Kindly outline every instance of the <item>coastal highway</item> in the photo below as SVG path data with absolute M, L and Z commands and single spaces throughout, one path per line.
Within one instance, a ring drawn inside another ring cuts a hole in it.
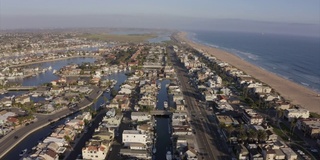
M 43 115 L 37 114 L 37 119 L 34 123 L 30 123 L 30 124 L 26 126 L 22 126 L 15 130 L 11 132 L 0 140 L 0 159 L 1 159 L 12 149 L 21 141 L 30 134 L 35 131 L 47 125 L 51 122 L 67 116 L 78 111 L 83 108 L 87 106 L 91 105 L 92 101 L 99 96 L 102 92 L 98 87 L 94 87 L 92 93 L 91 91 L 90 95 L 85 98 L 81 101 L 77 107 L 72 110 L 68 108 L 64 108 L 52 114 L 46 115 L 41 114 Z
M 215 159 L 218 160 L 223 159 L 230 160 L 231 158 L 228 152 L 227 147 L 223 139 L 218 131 L 218 124 L 209 122 L 207 117 L 208 117 L 207 113 L 203 107 L 199 107 L 196 98 L 198 98 L 198 94 L 196 90 L 188 84 L 189 81 L 187 73 L 182 63 L 179 62 L 172 48 L 168 47 L 168 52 L 171 57 L 172 62 L 180 82 L 181 89 L 182 89 L 187 106 L 192 122 L 192 127 L 195 131 L 195 136 L 197 141 L 198 147 L 198 159 L 204 159 L 211 160 Z

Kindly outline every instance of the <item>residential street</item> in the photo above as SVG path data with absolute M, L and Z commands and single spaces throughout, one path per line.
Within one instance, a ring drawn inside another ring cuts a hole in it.
M 200 99 L 199 98 L 198 94 L 195 89 L 188 84 L 189 79 L 185 69 L 183 65 L 175 58 L 173 50 L 169 48 L 169 54 L 171 54 L 171 58 L 179 79 L 182 90 L 183 91 L 189 113 L 189 117 L 190 115 L 193 122 L 192 125 L 196 132 L 195 134 L 199 149 L 198 154 L 199 159 L 205 159 L 209 160 L 216 159 L 223 159 L 230 160 L 231 158 L 229 154 L 224 140 L 220 137 L 220 133 L 218 131 L 218 127 L 217 123 L 213 124 L 209 122 L 207 113 L 203 107 L 199 107 L 196 99 Z

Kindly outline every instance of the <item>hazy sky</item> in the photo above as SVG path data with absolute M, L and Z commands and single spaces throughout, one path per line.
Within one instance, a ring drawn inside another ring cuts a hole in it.
M 161 0 L 157 1 L 153 0 L 0 0 L 0 28 L 7 28 L 40 27 L 72 27 L 76 25 L 80 27 L 94 26 L 94 24 L 87 25 L 86 23 L 97 23 L 97 27 L 105 26 L 108 27 L 116 26 L 129 27 L 138 27 L 143 26 L 147 27 L 172 28 L 183 28 L 185 24 L 197 26 L 190 22 L 198 23 L 199 19 L 213 21 L 224 19 L 275 22 L 297 24 L 320 25 L 320 0 Z M 140 23 L 136 23 L 132 19 L 136 19 Z M 202 27 L 209 29 L 209 26 Z M 107 22 L 112 20 L 112 24 Z

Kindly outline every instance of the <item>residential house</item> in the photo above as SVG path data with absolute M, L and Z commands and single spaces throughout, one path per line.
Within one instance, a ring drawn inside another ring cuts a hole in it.
M 0 125 L 4 125 L 6 122 L 7 124 L 8 118 L 13 117 L 15 117 L 17 115 L 13 112 L 8 112 L 4 110 L 0 112 Z
M 30 101 L 30 96 L 28 95 L 23 95 L 15 98 L 15 102 L 18 103 L 23 104 L 31 102 Z
M 218 120 L 219 124 L 223 124 L 227 126 L 233 125 L 234 123 L 234 119 L 227 115 L 216 115 L 216 117 Z
M 290 148 L 288 147 L 284 147 L 286 148 L 280 148 L 281 150 L 285 155 L 285 159 L 288 160 L 297 160 L 298 159 L 298 155 Z
M 242 118 L 247 124 L 252 124 L 261 125 L 263 121 L 263 117 L 256 112 L 252 109 L 244 109 L 243 115 Z
M 284 117 L 288 119 L 288 121 L 291 121 L 296 118 L 302 118 L 304 119 L 309 118 L 310 115 L 309 110 L 300 108 L 299 109 L 295 109 L 295 108 L 293 109 L 289 109 L 285 110 L 284 115 Z
M 267 136 L 267 140 L 265 141 L 270 142 L 274 142 L 278 140 L 278 136 L 270 130 L 266 130 Z
M 59 95 L 63 90 L 63 88 L 59 87 L 52 87 L 50 90 L 51 93 L 55 95 Z
M 0 100 L 0 104 L 2 104 L 4 106 L 8 107 L 12 106 L 12 99 L 9 97 L 5 97 Z
M 118 115 L 114 116 L 116 117 L 111 117 L 105 116 L 102 121 L 104 126 L 110 129 L 110 130 L 114 130 L 118 128 L 119 128 L 119 127 L 121 123 L 121 121 L 123 117 L 124 116 L 120 114 Z
M 312 138 L 320 138 L 320 119 L 318 118 L 309 118 L 307 119 L 299 119 L 296 124 L 297 127 L 305 133 L 305 135 L 307 135 Z
M 131 119 L 134 121 L 142 122 L 143 121 L 148 121 L 152 118 L 151 117 L 150 113 L 144 112 L 132 112 L 131 115 Z
M 95 129 L 95 132 L 92 137 L 96 139 L 96 138 L 99 139 L 103 140 L 112 141 L 114 138 L 115 137 L 114 130 L 110 130 L 110 129 L 105 127 L 99 126 L 98 129 Z
M 247 148 L 243 145 L 241 144 L 242 145 L 238 145 L 237 148 L 236 152 L 237 158 L 237 159 L 242 160 L 249 160 L 249 152 Z
M 141 131 L 135 130 L 124 130 L 122 134 L 122 141 L 124 144 L 124 146 L 130 146 L 130 143 L 140 143 L 146 145 L 146 144 L 151 142 L 151 140 L 147 135 L 142 133 Z
M 37 150 L 36 152 L 29 156 L 33 159 L 37 159 L 52 160 L 59 160 L 59 156 L 58 153 L 57 153 L 51 149 L 47 148 L 42 150 Z
M 150 154 L 147 150 L 141 150 L 125 149 L 121 149 L 120 152 L 120 154 L 126 156 L 134 158 L 145 159 L 150 159 L 153 157 Z
M 198 154 L 194 151 L 196 150 L 192 150 L 190 149 L 186 151 L 184 155 L 185 156 L 187 160 L 198 160 L 197 155 Z
M 185 109 L 184 101 L 182 100 L 180 100 L 176 102 L 176 110 L 179 111 L 184 111 Z
M 83 120 L 77 119 L 74 119 L 70 120 L 70 121 L 66 123 L 66 125 L 71 127 L 77 130 L 83 130 L 85 125 Z
M 83 159 L 100 160 L 105 159 L 108 153 L 110 145 L 110 142 L 101 140 L 98 140 L 90 139 L 89 142 L 86 143 L 85 147 L 82 148 L 82 153 Z

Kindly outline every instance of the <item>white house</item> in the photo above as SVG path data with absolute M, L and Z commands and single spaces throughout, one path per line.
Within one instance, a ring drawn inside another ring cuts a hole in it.
M 243 113 L 243 116 L 242 117 L 244 121 L 248 124 L 252 124 L 261 125 L 263 121 L 263 117 L 256 112 L 252 109 L 245 109 Z
M 125 88 L 121 88 L 119 92 L 119 94 L 123 94 L 130 95 L 132 93 L 131 89 Z
M 287 147 L 285 148 L 280 148 L 285 155 L 286 159 L 287 160 L 294 160 L 298 159 L 298 156 L 291 148 Z
M 301 118 L 306 119 L 304 118 L 309 118 L 310 115 L 309 110 L 303 109 L 299 108 L 301 109 L 289 109 L 285 110 L 285 114 L 284 115 L 288 120 L 289 121 L 290 121 L 295 118 Z
M 140 143 L 145 145 L 149 142 L 151 142 L 149 138 L 146 134 L 142 134 L 142 132 L 137 130 L 124 130 L 122 134 L 122 142 L 123 142 L 125 146 L 130 146 L 130 143 Z
M 139 121 L 137 122 L 145 121 L 149 121 L 151 117 L 151 115 L 147 112 L 132 112 L 131 115 L 131 119 L 134 121 Z
M 188 150 L 185 152 L 185 156 L 187 160 L 197 160 L 198 159 L 195 151 L 193 150 Z
M 18 103 L 24 104 L 30 102 L 30 96 L 26 95 L 25 95 L 15 98 L 15 102 Z
M 101 160 L 105 159 L 108 153 L 109 149 L 110 143 L 98 140 L 96 140 L 90 139 L 86 146 L 82 148 L 82 153 L 83 159 L 100 160 Z
M 4 111 L 0 112 L 0 125 L 6 123 L 8 118 L 11 117 L 13 117 L 17 115 L 13 112 L 5 112 L 7 111 L 3 112 Z

